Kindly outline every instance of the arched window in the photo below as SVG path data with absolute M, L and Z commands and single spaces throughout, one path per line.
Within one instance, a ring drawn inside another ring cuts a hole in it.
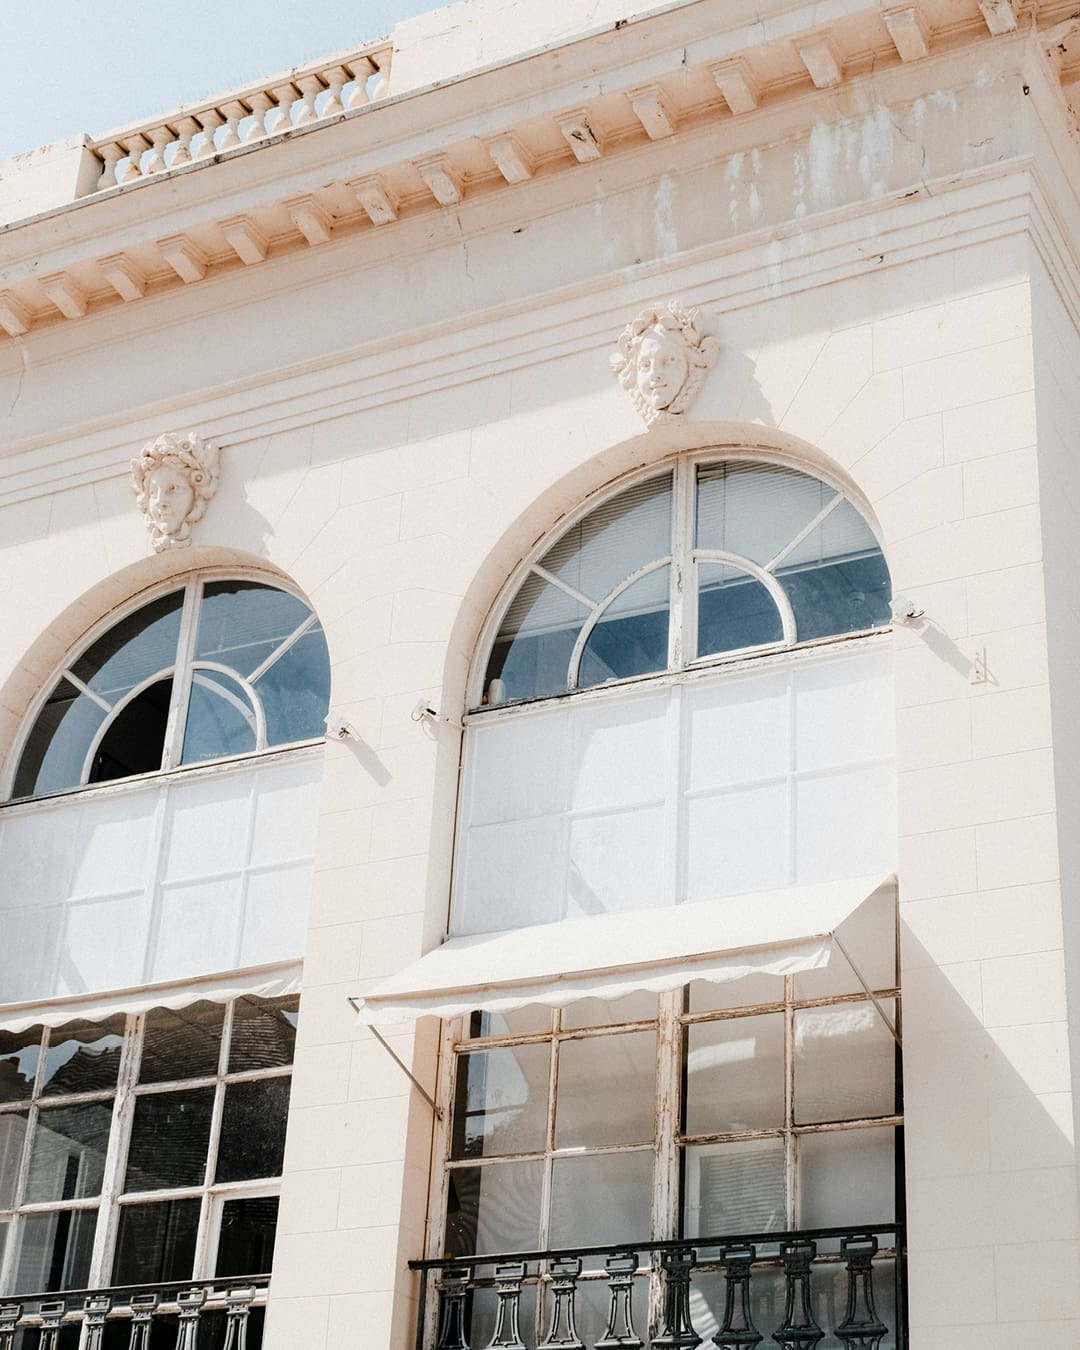
M 70 656 L 36 716 L 23 743 L 11 795 L 26 797 L 198 763 L 233 757 L 313 739 L 322 735 L 329 697 L 329 660 L 323 628 L 309 606 L 293 593 L 257 580 L 194 577 L 133 609 Z
M 845 493 L 793 467 L 738 459 L 698 461 L 686 457 L 673 470 L 634 483 L 583 515 L 531 561 L 505 609 L 486 664 L 481 702 L 495 704 L 540 698 L 749 653 L 777 650 L 880 627 L 890 622 L 888 572 L 874 533 Z

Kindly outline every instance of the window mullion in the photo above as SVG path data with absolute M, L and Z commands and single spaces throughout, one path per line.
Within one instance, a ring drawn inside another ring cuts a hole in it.
M 692 555 L 695 467 L 691 461 L 682 458 L 675 466 L 673 481 L 673 500 L 672 519 L 668 669 L 682 670 L 692 658 L 695 651 L 696 580 Z
M 786 1219 L 788 1228 L 794 1231 L 799 1225 L 797 1182 L 798 1144 L 793 1128 L 795 1116 L 794 1013 L 794 976 L 785 976 L 784 1043 L 784 1139 Z
M 177 648 L 177 656 L 173 680 L 173 689 L 165 735 L 162 768 L 168 770 L 176 767 L 181 761 L 197 629 L 197 623 L 202 591 L 202 580 L 196 579 L 189 582 L 186 589 Z
M 682 989 L 659 996 L 658 1001 L 655 1166 L 653 1198 L 652 1237 L 657 1240 L 675 1239 L 679 1234 L 679 1149 L 678 1142 L 681 1113 L 681 1059 L 679 1014 L 683 995 Z
M 122 1188 L 135 1103 L 134 1088 L 137 1078 L 145 1016 L 129 1016 L 118 1074 L 117 1087 L 101 1190 L 101 1197 L 89 1274 L 91 1288 L 110 1285 L 119 1218 L 118 1198 Z

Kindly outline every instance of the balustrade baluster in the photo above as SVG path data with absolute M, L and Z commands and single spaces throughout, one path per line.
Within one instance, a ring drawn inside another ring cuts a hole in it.
M 689 1300 L 691 1271 L 696 1263 L 696 1252 L 688 1247 L 661 1252 L 661 1265 L 665 1274 L 664 1325 L 660 1335 L 652 1341 L 656 1350 L 694 1350 L 703 1343 L 692 1323 Z
M 83 1320 L 86 1332 L 83 1350 L 101 1350 L 107 1317 L 112 1301 L 108 1295 L 90 1295 L 85 1298 L 83 1308 L 84 1316 Z
M 171 127 L 165 125 L 150 132 L 151 153 L 145 166 L 144 173 L 150 175 L 164 171 L 166 167 L 164 155 L 166 147 L 177 137 Z
M 773 1339 L 786 1350 L 811 1350 L 826 1335 L 814 1319 L 811 1300 L 811 1267 L 816 1255 L 816 1244 L 809 1240 L 798 1240 L 780 1245 L 780 1250 L 786 1277 L 785 1322 L 773 1335 Z
M 234 100 L 224 106 L 222 110 L 225 116 L 225 127 L 218 150 L 223 151 L 232 149 L 242 144 L 238 129 L 239 122 L 247 115 L 247 106 L 239 100 Z
M 176 1299 L 179 1309 L 180 1324 L 177 1332 L 176 1350 L 196 1350 L 199 1323 L 203 1306 L 206 1300 L 207 1292 L 205 1288 L 194 1288 L 178 1292 Z
M 192 139 L 197 135 L 200 129 L 198 122 L 192 117 L 188 116 L 178 120 L 176 124 L 177 144 L 171 167 L 176 168 L 193 162 L 190 147 Z
M 341 98 L 343 87 L 349 78 L 343 66 L 337 66 L 322 72 L 329 90 L 329 94 L 323 108 L 321 116 L 327 118 L 338 115 L 344 111 L 344 106 Z
M 870 1234 L 841 1239 L 841 1250 L 847 1257 L 848 1286 L 845 1318 L 836 1329 L 836 1334 L 847 1350 L 877 1350 L 888 1329 L 881 1321 L 876 1311 L 873 1287 L 873 1258 L 878 1249 L 877 1239 Z
M 487 1350 L 527 1350 L 520 1337 L 520 1305 L 522 1282 L 528 1273 L 526 1263 L 507 1263 L 495 1266 L 494 1275 L 498 1304 L 495 1329 Z
M 606 1259 L 605 1265 L 608 1281 L 610 1298 L 608 1321 L 604 1334 L 595 1344 L 595 1350 L 641 1350 L 643 1342 L 636 1332 L 633 1321 L 632 1298 L 635 1272 L 638 1266 L 638 1254 L 633 1252 L 614 1254 Z
M 725 1307 L 722 1326 L 713 1338 L 717 1350 L 753 1350 L 764 1337 L 753 1324 L 750 1296 L 751 1273 L 756 1251 L 753 1246 L 726 1248 L 721 1256 L 726 1284 Z
M 355 83 L 347 102 L 347 109 L 353 109 L 368 104 L 370 100 L 367 91 L 367 82 L 377 69 L 375 63 L 365 56 L 348 63 L 348 68 Z
M 132 1314 L 129 1350 L 148 1350 L 152 1317 L 159 1301 L 159 1295 L 155 1292 L 133 1295 L 129 1304 Z
M 302 99 L 296 120 L 296 126 L 305 126 L 313 123 L 319 119 L 315 107 L 316 98 L 322 91 L 325 86 L 321 76 L 314 74 L 310 74 L 297 79 L 296 83 L 302 94 Z
M 587 1350 L 578 1335 L 576 1327 L 576 1302 L 577 1282 L 582 1269 L 581 1258 L 563 1258 L 553 1260 L 550 1265 L 554 1303 L 548 1335 L 541 1343 L 541 1347 L 563 1347 L 567 1350 Z
M 465 1335 L 465 1302 L 473 1272 L 471 1267 L 462 1266 L 444 1268 L 441 1279 L 436 1283 L 439 1294 L 439 1328 L 435 1350 L 471 1350 Z
M 256 1292 L 254 1285 L 229 1289 L 226 1294 L 226 1316 L 227 1320 L 226 1333 L 223 1350 L 246 1350 L 247 1327 L 251 1308 Z
M 260 92 L 248 96 L 247 101 L 250 107 L 253 119 L 246 133 L 245 140 L 250 143 L 267 136 L 266 115 L 274 105 L 269 95 L 264 92 Z
M 39 1305 L 39 1314 L 41 1318 L 41 1326 L 38 1350 L 57 1350 L 59 1335 L 60 1325 L 66 1311 L 66 1303 L 63 1299 L 48 1302 L 44 1302 Z
M 195 156 L 196 161 L 211 157 L 216 153 L 215 134 L 218 128 L 223 125 L 224 121 L 218 109 L 208 109 L 198 115 L 198 121 L 204 134 Z
M 0 1306 L 0 1350 L 12 1350 L 18 1323 L 22 1314 L 22 1306 L 17 1304 L 5 1304 Z
M 116 169 L 119 163 L 125 156 L 126 152 L 120 144 L 115 142 L 99 147 L 99 152 L 103 160 L 103 171 L 97 183 L 97 190 L 104 190 L 117 185 Z
M 292 83 L 288 84 L 274 88 L 272 92 L 276 101 L 276 105 L 270 125 L 270 134 L 279 135 L 292 129 L 291 109 L 298 96 L 298 91 Z
M 142 155 L 149 147 L 149 143 L 146 137 L 139 132 L 124 139 L 122 143 L 127 153 L 128 159 L 128 164 L 123 173 L 120 181 L 126 183 L 142 177 L 141 164 Z

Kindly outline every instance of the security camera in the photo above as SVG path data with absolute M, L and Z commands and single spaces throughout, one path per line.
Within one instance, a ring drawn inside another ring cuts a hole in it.
M 361 739 L 355 728 L 340 710 L 331 708 L 324 720 L 325 720 L 327 738 L 341 741 L 351 738 L 357 740 Z
M 924 614 L 924 610 L 917 608 L 916 604 L 908 597 L 902 594 L 895 594 L 890 603 L 890 608 L 894 621 L 902 623 L 911 621 L 920 617 Z

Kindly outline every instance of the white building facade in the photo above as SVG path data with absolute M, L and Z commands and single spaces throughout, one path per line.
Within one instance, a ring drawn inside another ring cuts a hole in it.
M 1071 100 L 1079 35 L 1067 6 L 1032 0 L 681 1 L 651 8 L 594 0 L 523 13 L 505 0 L 467 0 L 399 26 L 391 38 L 96 140 L 79 136 L 0 167 L 0 580 L 5 626 L 0 668 L 0 1350 L 255 1344 L 487 1350 L 488 1345 L 891 1347 L 1074 1347 L 1080 1327 L 1080 1212 L 1075 1144 L 1078 963 L 1073 574 L 1080 163 Z

